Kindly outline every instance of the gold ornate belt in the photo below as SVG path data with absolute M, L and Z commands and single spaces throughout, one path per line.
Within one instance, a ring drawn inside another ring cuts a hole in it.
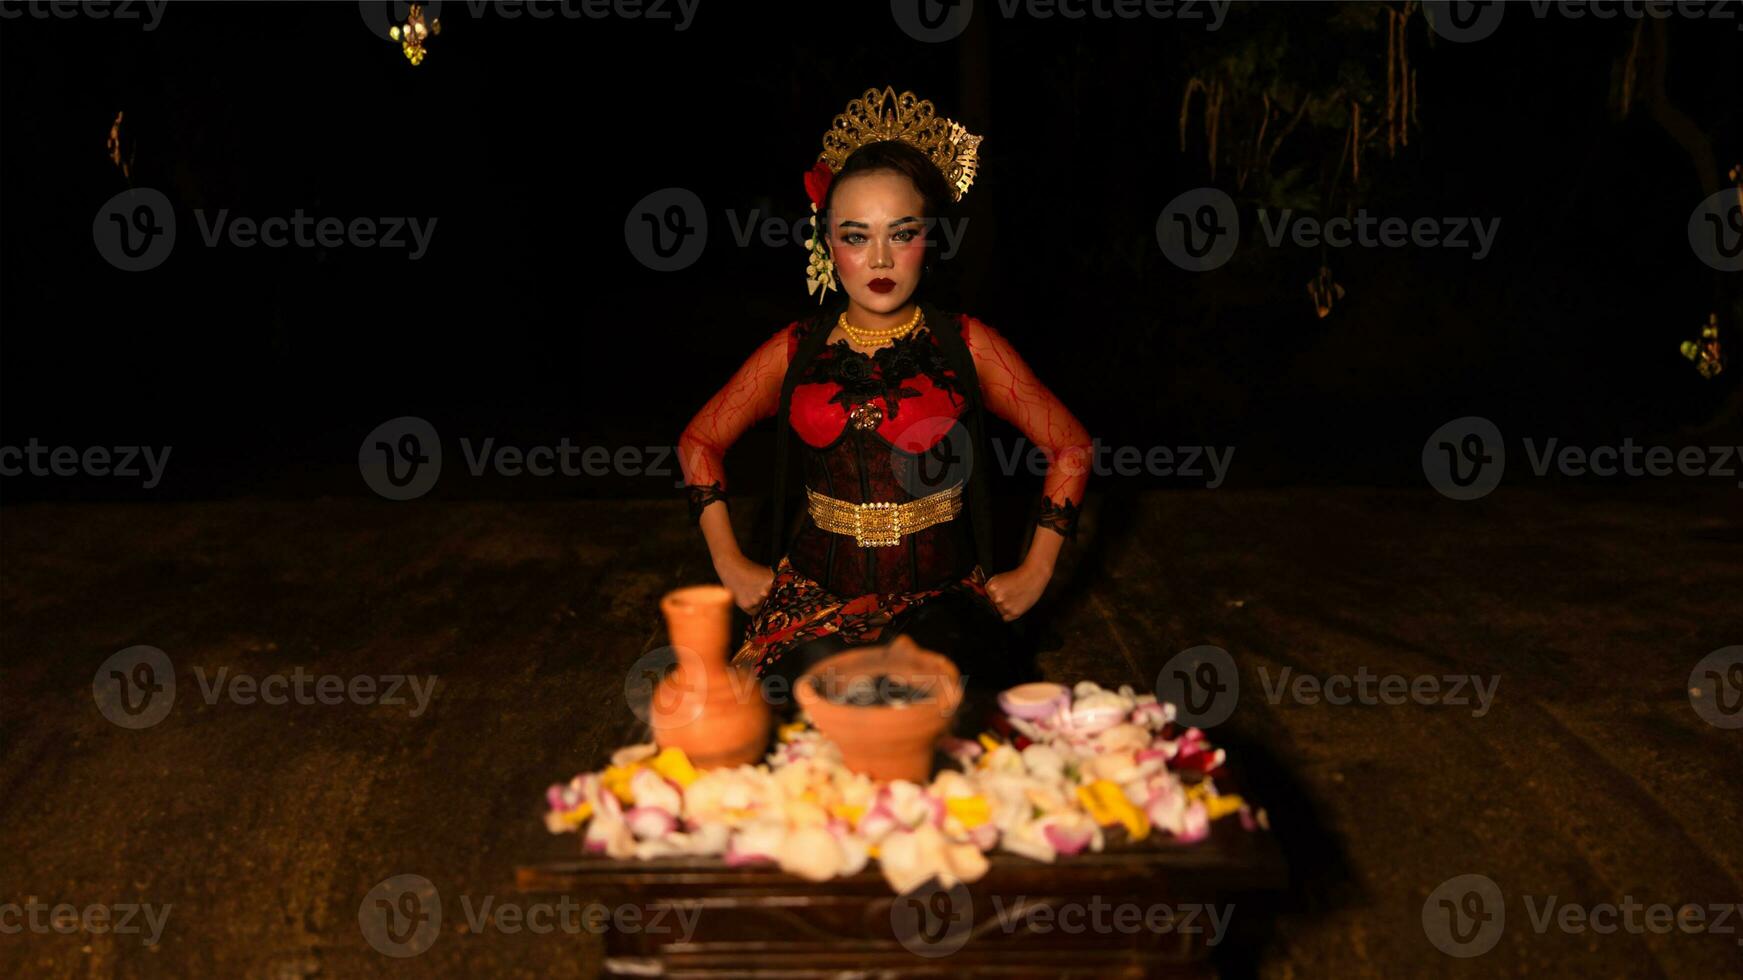
M 810 514 L 818 527 L 826 531 L 854 536 L 859 548 L 898 546 L 903 535 L 952 520 L 960 512 L 963 484 L 959 483 L 942 491 L 907 502 L 852 503 L 821 494 L 807 487 Z

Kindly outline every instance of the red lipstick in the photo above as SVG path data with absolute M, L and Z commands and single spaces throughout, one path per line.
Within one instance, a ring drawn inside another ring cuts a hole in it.
M 886 293 L 892 290 L 896 285 L 893 281 L 886 278 L 878 278 L 868 282 L 868 288 L 878 293 Z

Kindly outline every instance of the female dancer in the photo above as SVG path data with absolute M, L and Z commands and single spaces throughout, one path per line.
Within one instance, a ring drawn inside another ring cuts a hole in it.
M 868 91 L 835 120 L 818 163 L 805 179 L 817 214 L 810 271 L 812 290 L 842 288 L 846 299 L 774 332 L 691 420 L 678 444 L 693 517 L 700 522 L 717 574 L 753 619 L 733 662 L 791 682 L 809 666 L 838 651 L 907 634 L 923 647 L 954 658 L 970 687 L 1001 687 L 1024 679 L 1007 657 L 1008 623 L 1027 612 L 1044 593 L 1063 541 L 1073 536 L 1088 474 L 1091 440 L 1083 426 L 1041 382 L 1001 334 L 971 315 L 946 315 L 921 298 L 937 250 L 934 231 L 974 178 L 980 138 L 933 114 L 931 103 L 889 89 Z M 989 576 L 990 544 L 986 468 L 994 462 L 983 433 L 983 408 L 1015 425 L 1048 459 L 1038 526 L 1019 567 Z M 778 424 L 773 570 L 741 552 L 727 514 L 723 455 L 752 423 L 773 416 Z M 800 440 L 808 511 L 791 542 L 781 514 L 790 432 Z

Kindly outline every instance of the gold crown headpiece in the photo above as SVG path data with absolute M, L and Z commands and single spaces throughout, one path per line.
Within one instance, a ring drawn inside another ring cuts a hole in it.
M 903 140 L 925 153 L 945 177 L 950 187 L 953 200 L 960 201 L 974 180 L 978 165 L 978 148 L 983 137 L 968 132 L 961 124 L 938 115 L 932 102 L 919 99 L 913 92 L 905 91 L 898 95 L 891 86 L 881 90 L 868 88 L 861 98 L 849 102 L 844 112 L 836 116 L 822 140 L 824 149 L 817 158 L 828 166 L 832 173 L 838 173 L 849 155 L 864 145 L 885 140 Z
M 898 94 L 888 85 L 883 90 L 869 89 L 837 115 L 823 138 L 823 149 L 814 168 L 804 176 L 814 216 L 820 207 L 835 174 L 839 172 L 851 154 L 867 144 L 891 140 L 903 140 L 923 152 L 945 177 L 953 200 L 959 202 L 976 177 L 980 136 L 969 133 L 960 123 L 937 115 L 934 104 L 907 91 Z M 836 287 L 838 279 L 814 218 L 811 230 L 804 242 L 810 253 L 807 269 L 808 290 L 817 294 L 821 304 L 825 294 Z

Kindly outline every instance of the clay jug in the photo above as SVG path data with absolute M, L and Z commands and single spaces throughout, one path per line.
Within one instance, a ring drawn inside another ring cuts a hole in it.
M 680 588 L 665 594 L 660 603 L 678 665 L 655 686 L 648 716 L 658 746 L 680 748 L 697 768 L 731 767 L 761 762 L 768 740 L 772 713 L 752 672 L 729 666 L 727 659 L 733 598 L 730 590 L 716 584 Z
M 850 649 L 816 664 L 800 677 L 794 696 L 818 730 L 837 745 L 848 768 L 877 780 L 904 779 L 924 786 L 930 779 L 934 748 L 960 704 L 963 692 L 958 668 L 947 657 L 923 649 L 907 636 L 899 636 L 891 644 Z M 875 691 L 881 678 L 885 691 L 904 687 L 908 693 L 905 703 L 836 703 L 831 695 L 846 695 L 865 684 Z

